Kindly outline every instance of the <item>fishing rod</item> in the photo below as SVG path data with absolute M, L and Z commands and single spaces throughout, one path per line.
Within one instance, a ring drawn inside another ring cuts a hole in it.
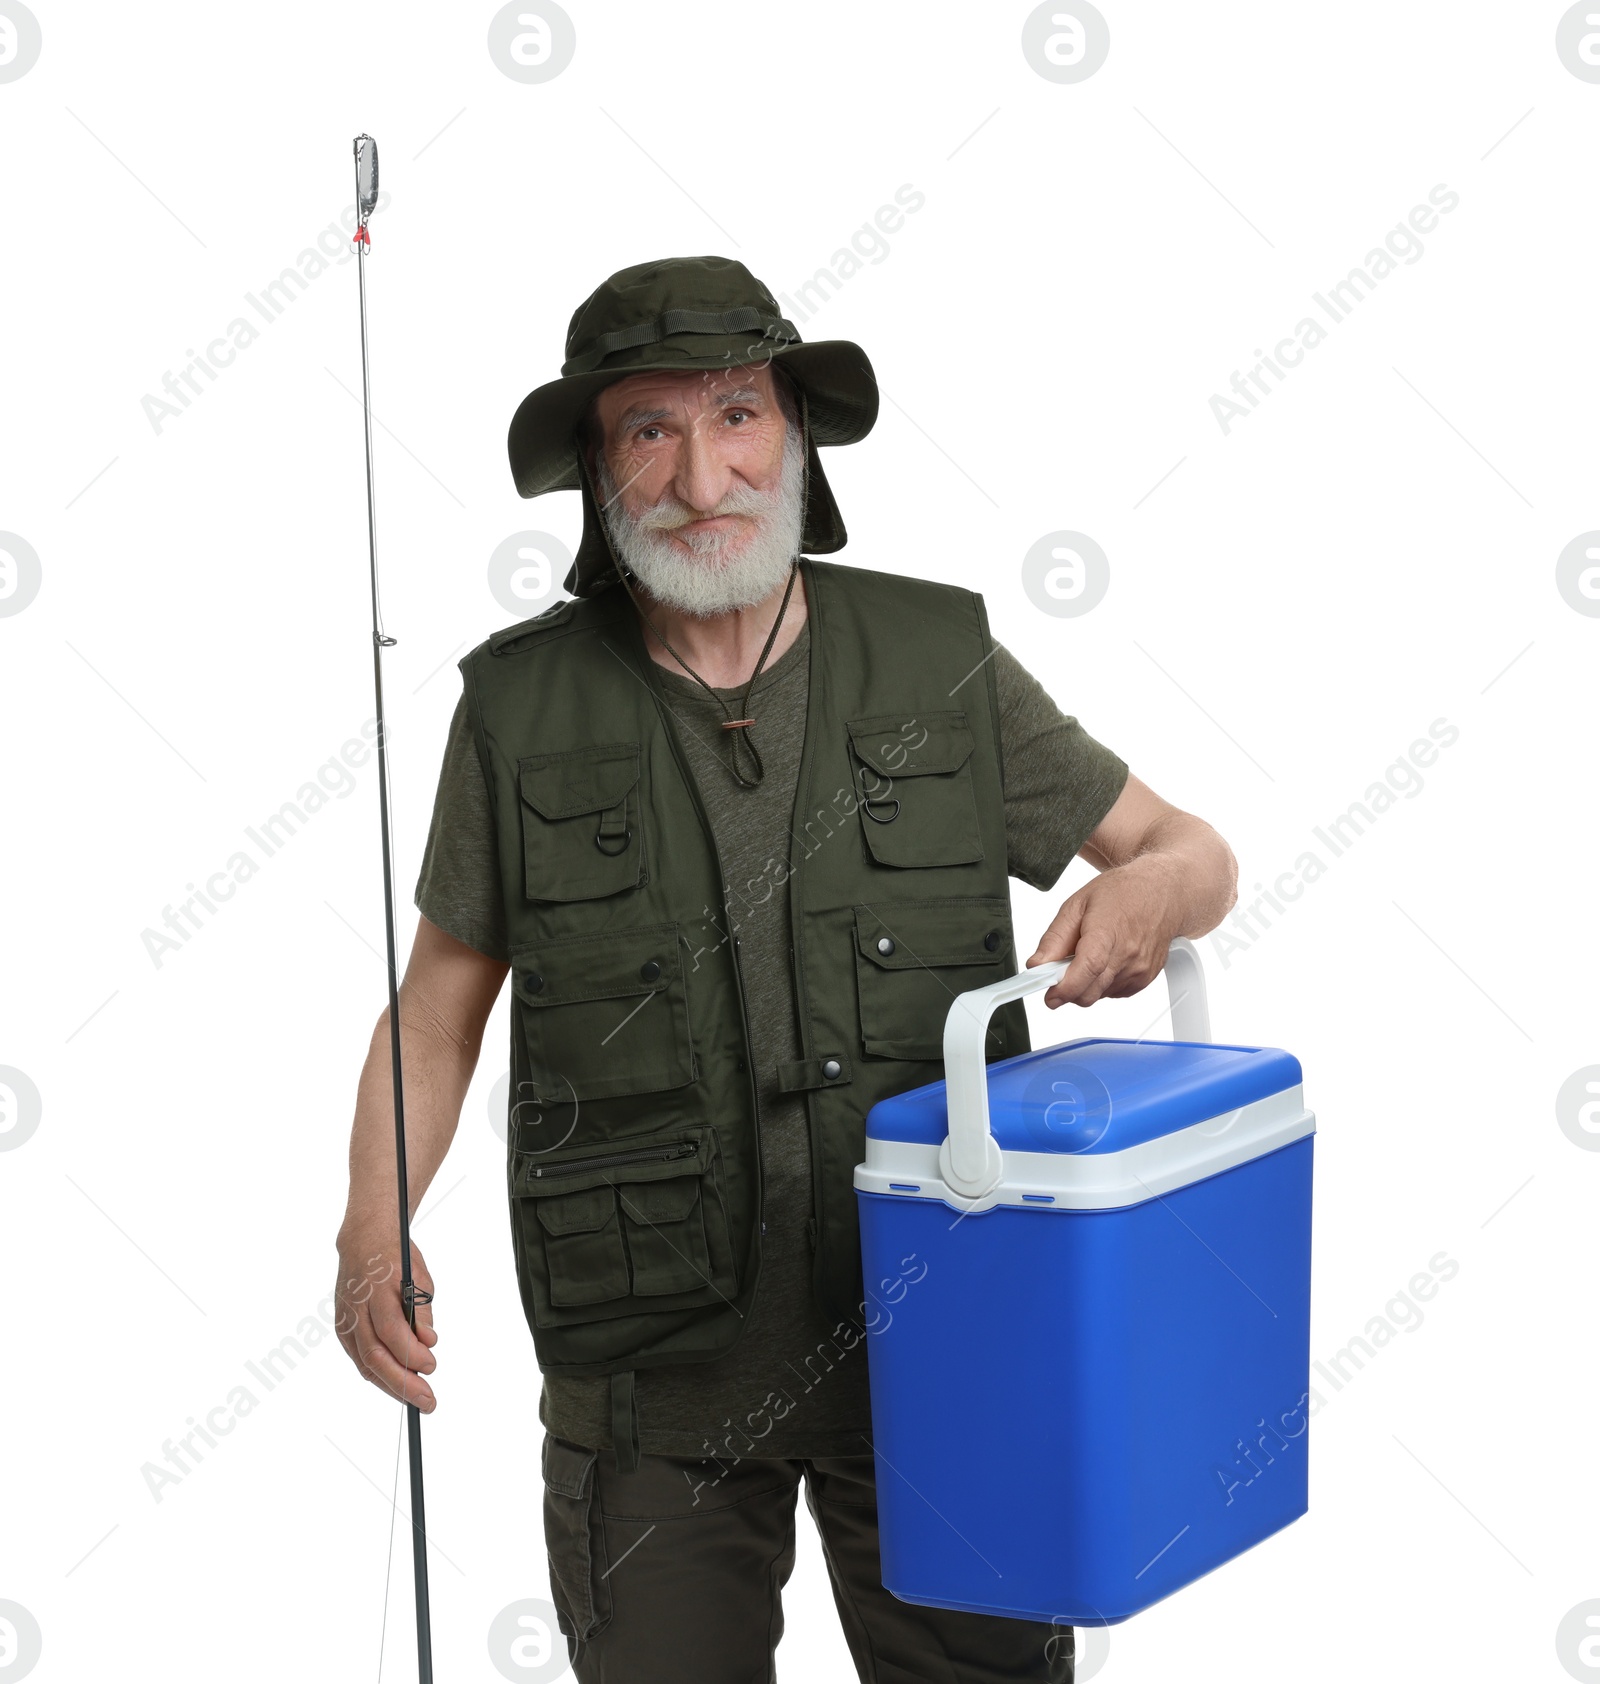
M 375 526 L 375 503 L 369 370 L 365 262 L 370 249 L 368 222 L 378 198 L 378 158 L 375 140 L 362 133 L 354 141 L 358 225 L 352 241 L 357 258 L 362 371 L 362 401 L 365 439 L 372 643 L 383 878 L 391 1064 L 395 1134 L 402 1302 L 414 1337 L 417 1305 L 431 1302 L 431 1293 L 416 1287 L 412 1271 L 393 882 L 387 742 L 383 697 L 382 652 L 396 643 L 382 628 Z M 419 1684 L 433 1684 L 420 1415 L 415 1402 L 404 1401 L 408 1445 Z

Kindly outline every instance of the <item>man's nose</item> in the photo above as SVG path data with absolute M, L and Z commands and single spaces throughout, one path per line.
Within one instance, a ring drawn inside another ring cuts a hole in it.
M 686 431 L 675 480 L 675 489 L 683 502 L 697 511 L 709 511 L 715 508 L 725 496 L 732 474 L 716 446 L 713 424 L 703 418 Z

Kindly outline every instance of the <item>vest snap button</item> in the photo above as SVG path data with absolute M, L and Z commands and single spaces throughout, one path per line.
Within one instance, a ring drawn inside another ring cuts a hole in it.
M 538 972 L 529 972 L 524 974 L 524 987 L 531 993 L 539 993 L 545 985 L 545 979 Z
M 895 942 L 890 938 L 886 936 L 879 938 L 876 944 L 877 950 L 881 956 L 890 956 L 895 950 Z
M 843 1070 L 839 1060 L 830 1058 L 824 1061 L 821 1067 L 823 1076 L 829 1080 L 837 1079 Z
M 658 961 L 650 960 L 641 966 L 640 974 L 643 980 L 650 982 L 657 980 L 661 974 L 661 967 Z
M 992 952 L 1000 946 L 1000 937 L 997 931 L 989 931 L 983 939 L 983 945 L 986 950 Z

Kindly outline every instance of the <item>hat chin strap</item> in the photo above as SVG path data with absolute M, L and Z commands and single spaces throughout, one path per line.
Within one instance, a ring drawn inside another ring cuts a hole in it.
M 801 443 L 803 467 L 800 533 L 800 545 L 804 546 L 804 535 L 810 524 L 810 485 L 809 468 L 811 453 L 807 394 L 804 388 L 796 383 L 794 387 L 799 397 L 801 417 Z
M 598 491 L 591 474 L 586 451 L 580 447 L 576 451 L 581 475 L 594 506 L 600 527 L 601 537 L 618 578 L 626 585 L 628 574 L 613 545 L 604 508 L 598 496 Z

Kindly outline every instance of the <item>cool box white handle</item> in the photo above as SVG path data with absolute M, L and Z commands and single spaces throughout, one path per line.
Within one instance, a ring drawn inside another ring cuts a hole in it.
M 991 1132 L 984 1045 L 990 1018 L 997 1007 L 1050 988 L 1066 974 L 1070 960 L 1045 964 L 955 997 L 947 1016 L 943 1038 L 947 1094 L 948 1132 L 939 1154 L 940 1173 L 947 1186 L 969 1198 L 980 1198 L 997 1184 L 1003 1175 L 1002 1154 Z M 1211 1039 L 1204 975 L 1197 949 L 1187 938 L 1173 938 L 1164 964 L 1174 1040 L 1206 1042 Z

